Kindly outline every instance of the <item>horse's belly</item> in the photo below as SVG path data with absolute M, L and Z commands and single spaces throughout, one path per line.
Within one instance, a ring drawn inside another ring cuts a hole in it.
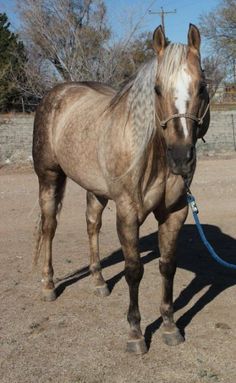
M 92 169 L 87 166 L 85 167 L 75 163 L 71 162 L 68 164 L 65 160 L 60 161 L 60 165 L 63 170 L 68 177 L 85 189 L 94 193 L 94 194 L 103 196 L 109 198 L 108 188 L 104 179 L 99 171 L 96 172 L 97 169 Z

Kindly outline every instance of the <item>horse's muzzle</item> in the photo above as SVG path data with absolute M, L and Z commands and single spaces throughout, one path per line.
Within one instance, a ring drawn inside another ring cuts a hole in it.
M 172 146 L 167 148 L 167 158 L 168 164 L 172 173 L 178 175 L 186 176 L 193 171 L 194 166 L 195 168 L 196 154 L 196 150 L 194 145 L 185 145 L 181 146 Z

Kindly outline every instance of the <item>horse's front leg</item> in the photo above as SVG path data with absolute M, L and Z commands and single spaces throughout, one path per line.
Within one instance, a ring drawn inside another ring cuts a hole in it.
M 122 203 L 117 204 L 117 230 L 125 260 L 125 276 L 129 289 L 129 294 L 130 300 L 127 318 L 130 326 L 130 332 L 127 344 L 127 351 L 137 354 L 142 354 L 148 351 L 141 329 L 140 324 L 141 318 L 138 301 L 139 285 L 143 275 L 143 265 L 141 261 L 138 248 L 139 232 L 139 226 L 136 213 L 131 205 L 126 203 Z
M 158 233 L 160 256 L 159 267 L 162 278 L 162 296 L 160 310 L 163 320 L 163 341 L 169 345 L 176 345 L 184 341 L 184 339 L 179 330 L 175 325 L 173 313 L 173 281 L 176 270 L 176 260 L 175 253 L 177 241 L 180 229 L 181 229 L 187 216 L 188 207 L 184 205 L 181 209 L 170 213 L 163 212 L 160 214 L 155 212 L 155 215 L 159 222 L 159 228 Z

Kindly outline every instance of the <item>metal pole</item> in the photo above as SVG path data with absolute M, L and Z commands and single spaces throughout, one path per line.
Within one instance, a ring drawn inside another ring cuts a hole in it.
M 25 113 L 25 109 L 23 97 L 21 97 L 22 108 L 22 112 Z
M 234 116 L 235 115 L 231 114 L 232 126 L 233 135 L 234 149 L 236 152 L 236 144 L 235 129 L 234 120 Z
M 164 11 L 162 6 L 161 8 L 161 21 L 164 34 L 165 34 L 165 30 L 164 17 Z
M 177 12 L 176 9 L 173 11 L 164 11 L 163 7 L 161 7 L 161 11 L 159 12 L 153 12 L 150 10 L 149 9 L 149 14 L 156 14 L 160 15 L 161 19 L 161 24 L 164 32 L 165 34 L 165 16 L 169 14 L 175 14 Z

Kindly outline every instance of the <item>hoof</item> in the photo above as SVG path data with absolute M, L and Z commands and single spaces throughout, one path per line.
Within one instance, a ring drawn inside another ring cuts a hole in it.
M 178 328 L 177 328 L 172 332 L 163 332 L 162 336 L 163 342 L 169 346 L 175 346 L 179 344 L 184 342 L 185 340 L 183 336 L 181 334 Z
M 103 297 L 109 296 L 110 294 L 110 290 L 108 288 L 107 284 L 105 284 L 101 286 L 96 286 L 95 290 L 95 294 L 98 296 Z
M 43 289 L 42 292 L 41 296 L 42 300 L 48 302 L 56 300 L 57 296 L 55 290 L 56 289 Z
M 127 345 L 127 352 L 129 352 L 137 355 L 141 355 L 147 352 L 147 348 L 146 343 L 144 339 L 145 338 L 141 338 L 141 339 L 132 340 L 128 340 Z

